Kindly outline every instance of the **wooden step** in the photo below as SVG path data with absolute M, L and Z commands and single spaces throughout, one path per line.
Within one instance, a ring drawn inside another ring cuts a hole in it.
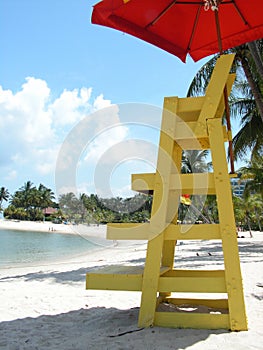
M 86 273 L 86 289 L 105 290 L 112 290 L 135 291 L 141 291 L 142 287 L 142 283 L 144 268 L 144 266 L 131 266 L 115 265 L 104 267 L 94 271 Z M 162 267 L 160 270 L 160 275 L 166 272 L 171 268 L 167 267 Z
M 211 195 L 216 193 L 215 190 L 214 173 L 195 173 L 191 174 L 170 174 L 170 191 L 177 191 L 182 194 L 199 195 Z M 142 174 L 132 174 L 132 190 L 142 193 L 149 194 L 153 194 L 155 183 L 155 173 L 146 173 Z
M 224 271 L 220 270 L 172 270 L 168 267 L 161 267 L 159 280 L 158 291 L 161 292 L 183 292 L 187 293 L 191 292 L 200 293 L 226 293 Z M 90 289 L 136 291 L 141 291 L 144 268 L 143 266 L 132 266 L 112 265 L 86 274 L 86 289 Z
M 213 298 L 209 299 L 195 298 L 177 298 L 169 297 L 162 300 L 157 304 L 157 308 L 155 314 L 154 324 L 158 326 L 177 328 L 189 328 L 228 329 L 230 328 L 228 303 L 228 299 L 223 299 Z
M 225 274 L 223 270 L 182 270 L 174 269 L 164 273 L 159 279 L 158 292 L 168 292 L 199 293 L 226 293 Z
M 205 224 L 187 225 L 183 225 L 167 224 L 165 229 L 164 240 L 204 240 L 221 239 L 220 230 L 220 224 Z M 112 240 L 148 240 L 149 238 L 150 223 L 112 223 L 107 225 L 107 239 Z
M 154 324 L 155 326 L 175 328 L 186 328 L 209 329 L 230 329 L 229 314 L 208 314 L 200 313 L 178 312 L 155 312 Z

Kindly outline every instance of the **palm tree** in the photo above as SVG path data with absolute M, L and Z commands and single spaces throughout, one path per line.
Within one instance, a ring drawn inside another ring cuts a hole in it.
M 260 47 L 263 43 L 262 40 L 258 40 L 260 41 L 256 41 L 250 42 L 247 44 L 250 52 L 252 56 L 256 66 L 261 79 L 262 81 L 263 79 L 263 64 Z
M 3 210 L 2 205 L 3 201 L 7 201 L 10 195 L 8 191 L 5 187 L 1 187 L 0 192 L 0 212 L 4 211 Z
M 206 161 L 206 157 L 207 157 L 209 153 L 208 150 L 198 151 L 200 150 L 186 150 L 183 152 L 182 161 L 182 167 L 181 172 L 184 173 L 198 173 L 207 172 L 209 167 L 209 165 Z
M 255 194 L 250 198 L 251 200 L 254 208 L 253 211 L 253 215 L 254 219 L 257 224 L 260 231 L 262 231 L 262 226 L 261 224 L 263 216 L 263 200 L 261 195 L 259 194 Z
M 231 106 L 232 116 L 241 115 L 241 128 L 233 138 L 234 158 L 237 159 L 237 158 L 242 159 L 247 158 L 247 151 L 250 150 L 251 152 L 251 156 L 253 157 L 260 153 L 260 151 L 263 146 L 263 126 L 254 102 L 250 93 L 249 97 L 249 91 L 247 96 L 243 98 L 232 99 Z
M 27 210 L 29 210 L 29 209 L 32 204 L 32 200 L 34 197 L 32 192 L 35 188 L 35 187 L 31 181 L 27 181 L 17 192 L 21 194 L 20 198 L 22 201 L 22 202 L 19 206 L 19 207 L 23 207 Z
M 249 46 L 243 45 L 230 50 L 236 54 L 235 59 L 237 70 L 241 67 L 243 72 L 251 90 L 252 94 L 254 98 L 255 104 L 263 123 L 263 109 L 262 88 L 263 76 L 261 76 L 261 65 L 259 61 L 258 56 L 257 50 L 259 51 L 259 47 L 256 41 Z M 259 43 L 260 44 L 263 40 L 260 40 Z M 254 50 L 254 47 L 258 48 Z M 252 53 L 250 50 L 251 47 Z
M 263 86 L 262 63 L 263 39 L 252 43 L 233 48 L 227 52 L 236 54 L 234 63 L 232 69 L 237 75 L 229 102 L 230 106 L 231 115 L 236 116 L 241 116 L 241 129 L 233 139 L 234 153 L 235 158 L 242 156 L 249 150 L 255 153 L 263 144 L 263 129 L 262 125 L 263 121 L 263 100 L 262 96 Z M 192 82 L 188 91 L 188 96 L 195 96 L 204 94 L 214 68 L 218 56 L 216 55 L 200 69 Z
M 40 197 L 40 208 L 43 209 L 48 207 L 54 205 L 54 202 L 55 196 L 53 191 L 42 184 L 40 184 L 38 188 L 38 190 Z
M 53 201 L 55 197 L 51 189 L 47 188 L 41 183 L 37 189 L 31 181 L 27 181 L 24 185 L 17 190 L 11 198 L 10 205 L 11 203 L 11 208 L 13 207 L 17 209 L 19 208 L 19 215 L 20 217 L 23 210 L 26 214 L 24 217 L 31 220 L 41 220 L 44 215 L 42 209 L 55 204 Z M 16 216 L 15 211 L 13 211 L 13 216 Z
M 78 199 L 76 195 L 74 193 L 70 192 L 65 194 L 60 195 L 59 200 L 59 206 L 63 214 L 63 216 L 71 221 L 79 222 L 80 218 L 81 220 L 83 216 L 84 215 L 86 210 L 80 195 L 80 199 Z
M 263 44 L 263 39 L 255 41 L 250 47 L 246 44 L 225 51 L 225 53 L 235 53 L 235 59 L 233 64 L 232 69 L 237 75 L 238 79 L 245 76 L 250 88 L 252 93 L 258 110 L 263 123 L 263 110 L 262 87 L 263 78 L 261 75 L 261 67 L 257 59 L 257 64 L 255 64 L 254 58 L 259 56 L 253 52 L 253 54 L 251 53 L 252 47 L 257 47 L 257 51 L 259 51 L 262 56 Z M 188 92 L 188 96 L 196 96 L 204 94 L 207 86 L 210 79 L 216 62 L 220 54 L 216 55 L 203 66 L 198 72 L 190 85 Z
M 257 224 L 261 231 L 261 225 L 260 221 L 262 213 L 262 202 L 257 195 L 252 195 L 248 197 L 243 196 L 242 198 L 241 198 L 233 196 L 234 210 L 235 217 L 237 222 L 245 224 L 248 228 L 250 235 L 251 239 L 253 237 L 252 230 L 252 225 L 253 225 Z
M 256 193 L 260 194 L 263 199 L 263 161 L 262 156 L 255 156 L 251 160 L 246 167 L 243 167 L 238 170 L 241 174 L 241 179 L 247 179 L 247 180 L 244 192 L 244 198 L 248 198 L 250 194 Z

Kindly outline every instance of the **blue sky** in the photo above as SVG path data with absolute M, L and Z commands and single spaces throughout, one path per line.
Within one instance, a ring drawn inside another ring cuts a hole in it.
M 101 185 L 104 181 L 109 183 L 111 194 L 123 196 L 130 195 L 130 173 L 153 171 L 158 140 L 158 124 L 164 96 L 185 96 L 189 85 L 195 74 L 207 59 L 195 63 L 189 59 L 185 65 L 178 58 L 142 41 L 117 31 L 91 24 L 92 7 L 97 1 L 83 0 L 0 0 L 0 7 L 0 132 L 1 152 L 0 161 L 1 185 L 7 188 L 12 193 L 30 179 L 35 185 L 42 183 L 56 191 L 56 179 L 58 174 L 64 178 L 66 173 L 61 173 L 57 166 L 61 148 L 70 140 L 68 157 L 74 154 L 78 158 L 71 172 L 75 172 L 73 185 L 82 192 L 103 194 Z M 156 107 L 154 121 L 144 125 L 140 123 L 140 117 L 135 117 L 136 123 L 132 123 L 133 118 L 127 110 L 129 102 L 136 106 L 134 113 L 141 114 L 150 112 L 152 106 Z M 84 120 L 93 120 L 95 124 L 87 124 L 87 139 L 80 150 L 74 152 L 75 144 L 71 141 L 78 138 L 79 124 Z M 116 116 L 121 110 L 125 110 L 124 120 L 119 120 Z M 114 159 L 106 172 L 103 163 L 109 163 L 110 157 Z M 111 178 L 98 179 L 100 169 L 100 176 L 104 173 Z M 71 184 L 65 182 L 64 189 L 71 190 Z M 125 106 L 116 110 L 116 104 Z M 104 109 L 104 115 L 100 114 L 100 109 Z M 98 121 L 102 122 L 103 126 L 98 126 Z M 130 147 L 131 153 L 127 152 Z

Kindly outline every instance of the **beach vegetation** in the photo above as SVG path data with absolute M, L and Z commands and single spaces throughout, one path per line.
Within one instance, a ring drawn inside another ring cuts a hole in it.
M 260 154 L 254 154 L 250 161 L 247 162 L 247 165 L 239 169 L 240 177 L 242 179 L 247 180 L 244 192 L 244 197 L 247 198 L 251 193 L 253 194 L 257 193 L 261 195 L 262 199 L 263 197 L 263 156 L 262 158 L 263 152 Z
M 235 59 L 231 70 L 236 73 L 236 77 L 229 100 L 229 105 L 231 114 L 231 118 L 239 119 L 240 128 L 233 138 L 233 152 L 235 160 L 240 159 L 244 160 L 248 158 L 248 153 L 251 153 L 251 157 L 262 152 L 263 144 L 263 76 L 262 71 L 263 39 L 254 42 L 235 47 L 225 53 L 235 53 Z M 207 62 L 197 73 L 189 87 L 188 96 L 199 96 L 204 94 L 218 57 L 216 54 L 212 59 Z
M 36 188 L 31 181 L 27 181 L 24 185 L 17 190 L 14 194 L 10 196 L 10 203 L 8 207 L 4 211 L 4 217 L 10 219 L 27 220 L 36 221 L 43 220 L 44 216 L 43 209 L 52 206 L 56 206 L 56 203 L 54 201 L 55 197 L 53 191 L 41 184 Z
M 59 206 L 62 210 L 63 216 L 67 221 L 78 223 L 97 224 L 105 224 L 111 222 L 144 222 L 149 219 L 151 210 L 151 203 L 152 197 L 139 194 L 129 198 L 114 197 L 110 198 L 99 198 L 98 196 L 93 194 L 89 195 L 83 193 L 78 196 L 71 192 L 71 193 L 64 194 L 59 197 Z
M 233 196 L 234 210 L 237 225 L 249 230 L 256 229 L 262 230 L 263 207 L 262 203 L 263 193 L 263 99 L 263 63 L 262 59 L 263 51 L 263 39 L 232 48 L 224 53 L 235 53 L 235 59 L 232 68 L 232 72 L 236 74 L 236 77 L 229 100 L 231 118 L 239 119 L 239 129 L 234 136 L 232 141 L 234 160 L 246 161 L 246 165 L 237 170 L 239 179 L 246 182 L 245 188 L 243 193 L 240 197 Z M 214 55 L 197 73 L 189 87 L 187 96 L 199 96 L 204 95 L 207 86 L 210 80 L 218 55 Z M 215 196 L 207 196 L 206 200 L 203 207 L 203 213 L 210 222 L 218 222 L 217 206 Z M 185 162 L 186 172 L 192 172 Z
M 8 201 L 9 196 L 10 196 L 9 192 L 5 187 L 1 187 L 0 192 L 0 212 L 4 211 L 3 210 L 2 205 L 3 201 Z

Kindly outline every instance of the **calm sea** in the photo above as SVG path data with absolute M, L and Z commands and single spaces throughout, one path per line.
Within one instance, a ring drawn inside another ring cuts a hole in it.
M 51 262 L 55 260 L 60 260 L 90 252 L 92 250 L 98 249 L 97 245 L 87 240 L 80 236 L 76 235 L 53 233 L 20 231 L 0 229 L 0 267 L 7 267 L 25 264 L 26 265 Z

